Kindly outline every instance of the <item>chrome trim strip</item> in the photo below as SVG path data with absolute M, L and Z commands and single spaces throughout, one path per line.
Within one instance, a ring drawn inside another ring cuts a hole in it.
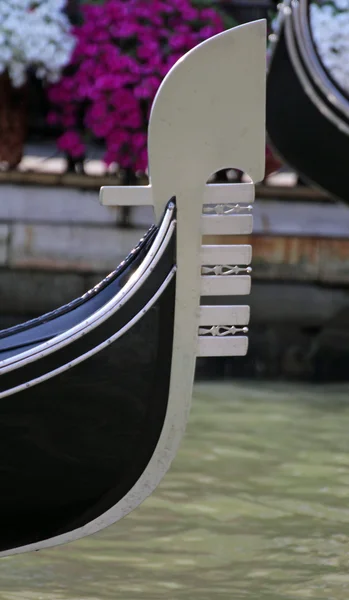
M 33 348 L 8 359 L 0 361 L 0 376 L 15 369 L 40 359 L 57 350 L 73 342 L 87 333 L 103 322 L 118 310 L 141 287 L 158 262 L 167 246 L 175 228 L 176 224 L 175 220 L 171 222 L 174 205 L 165 216 L 152 246 L 144 260 L 122 289 L 106 304 L 91 316 L 72 328 L 61 334 Z
M 290 13 L 290 0 L 283 0 L 285 1 L 277 6 L 278 13 L 274 20 L 274 23 L 272 33 L 269 34 L 268 38 L 269 46 L 267 50 L 267 74 L 269 73 L 273 59 L 278 43 L 280 32 L 284 26 L 285 18 L 286 14 Z
M 111 344 L 127 332 L 133 325 L 137 323 L 140 319 L 153 305 L 171 281 L 176 271 L 176 267 L 174 266 L 162 284 L 157 291 L 140 312 L 135 315 L 127 324 L 109 338 L 95 347 L 91 350 L 56 369 L 21 385 L 9 389 L 4 392 L 0 392 L 0 399 L 10 396 L 16 393 L 32 387 L 66 371 L 75 366 L 99 352 Z

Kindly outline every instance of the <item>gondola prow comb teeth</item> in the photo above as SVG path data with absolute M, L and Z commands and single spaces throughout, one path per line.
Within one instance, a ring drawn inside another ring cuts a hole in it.
M 162 214 L 164 199 L 175 195 L 177 210 L 177 278 L 173 381 L 182 373 L 187 388 L 193 375 L 194 356 L 244 355 L 247 350 L 246 326 L 248 322 L 249 307 L 231 307 L 233 314 L 226 305 L 234 296 L 249 295 L 251 284 L 250 274 L 251 246 L 239 244 L 239 235 L 251 235 L 253 226 L 252 207 L 255 194 L 254 183 L 263 179 L 265 164 L 265 90 L 266 68 L 266 29 L 263 20 L 235 28 L 212 38 L 196 47 L 177 63 L 165 79 L 154 101 L 149 127 L 149 151 L 150 185 L 142 188 L 104 188 L 101 193 L 102 202 L 109 205 L 126 203 L 153 204 L 157 215 Z M 234 184 L 207 184 L 210 175 L 218 170 L 232 167 L 240 169 L 250 177 L 251 182 Z M 221 306 L 210 306 L 210 297 L 222 298 Z M 199 309 L 201 296 L 206 309 Z M 225 323 L 219 315 L 225 315 Z

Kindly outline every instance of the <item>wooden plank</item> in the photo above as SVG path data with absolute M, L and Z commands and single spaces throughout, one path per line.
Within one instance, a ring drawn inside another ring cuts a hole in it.
M 253 274 L 257 278 L 300 280 L 317 280 L 319 276 L 320 262 L 319 241 L 313 238 L 306 237 L 272 236 L 264 236 L 258 235 L 252 237 L 253 253 Z
M 253 227 L 253 219 L 251 215 L 202 215 L 202 234 L 205 235 L 211 234 L 232 235 L 238 235 L 251 234 Z
M 318 267 L 318 279 L 322 282 L 348 285 L 349 281 L 349 240 L 339 240 L 323 239 L 318 241 L 319 262 Z
M 249 245 L 203 245 L 201 248 L 201 265 L 249 265 L 252 258 L 252 247 Z
M 8 250 L 9 230 L 9 226 L 6 224 L 0 224 L 0 265 L 4 265 L 7 261 L 8 257 Z
M 250 293 L 251 285 L 251 277 L 248 275 L 215 276 L 214 276 L 201 276 L 201 295 L 204 296 L 248 295 Z
M 247 336 L 214 337 L 204 336 L 198 336 L 198 345 L 197 356 L 202 357 L 227 356 L 245 356 L 248 348 L 248 340 Z
M 204 305 L 200 307 L 199 325 L 236 325 L 243 326 L 248 324 L 250 317 L 250 306 L 235 306 L 213 305 Z

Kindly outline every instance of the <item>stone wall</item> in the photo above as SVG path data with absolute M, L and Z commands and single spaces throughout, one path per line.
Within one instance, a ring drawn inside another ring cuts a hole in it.
M 0 309 L 2 317 L 31 316 L 50 310 L 82 294 L 106 274 L 115 268 L 134 246 L 151 224 L 153 217 L 151 208 L 138 207 L 132 211 L 132 227 L 124 228 L 118 226 L 118 210 L 99 205 L 98 191 L 85 191 L 74 189 L 34 186 L 0 185 Z

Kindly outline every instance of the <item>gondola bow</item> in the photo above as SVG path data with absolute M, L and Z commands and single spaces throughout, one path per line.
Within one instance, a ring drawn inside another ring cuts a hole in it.
M 0 551 L 5 555 L 70 542 L 114 523 L 135 508 L 154 490 L 171 464 L 183 435 L 190 405 L 196 356 L 243 355 L 247 350 L 246 328 L 250 309 L 230 303 L 233 296 L 249 294 L 251 247 L 222 241 L 227 236 L 252 232 L 251 204 L 254 199 L 254 182 L 263 179 L 265 158 L 265 22 L 256 22 L 217 35 L 196 47 L 178 62 L 163 81 L 153 104 L 148 133 L 150 185 L 145 188 L 101 188 L 101 202 L 108 205 L 153 204 L 157 223 L 116 270 L 83 297 L 37 319 L 0 332 Z M 212 172 L 234 165 L 250 175 L 252 182 L 225 186 L 205 184 Z M 205 236 L 219 236 L 220 244 L 206 243 Z M 218 305 L 209 301 L 212 296 L 225 300 Z M 232 77 L 225 77 L 229 67 Z

